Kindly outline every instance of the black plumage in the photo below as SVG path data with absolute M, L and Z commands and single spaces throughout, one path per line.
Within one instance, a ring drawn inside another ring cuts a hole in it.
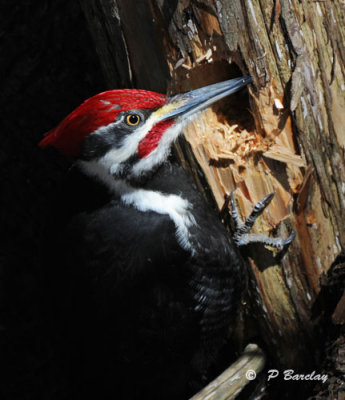
M 58 398 L 138 399 L 147 398 L 154 400 L 186 399 L 210 380 L 212 368 L 216 365 L 243 288 L 244 269 L 242 259 L 233 241 L 215 213 L 210 209 L 183 169 L 168 160 L 171 145 L 191 118 L 210 104 L 244 87 L 251 82 L 251 77 L 241 77 L 171 97 L 142 90 L 121 89 L 101 93 L 87 100 L 71 113 L 40 142 L 41 147 L 53 146 L 64 154 L 75 157 L 77 162 L 52 206 L 51 228 L 45 239 L 46 261 L 46 275 L 42 281 L 47 290 L 47 315 L 56 343 L 56 359 L 67 378 L 65 395 Z
M 205 383 L 226 339 L 228 327 L 235 313 L 243 286 L 244 268 L 238 251 L 218 217 L 206 203 L 181 166 L 166 162 L 145 182 L 141 182 L 141 188 L 181 196 L 191 204 L 191 211 L 196 223 L 190 227 L 190 250 L 182 248 L 176 237 L 176 226 L 169 216 L 151 211 L 143 212 L 125 204 L 115 195 L 111 195 L 103 185 L 81 173 L 74 167 L 55 201 L 54 210 L 60 210 L 52 222 L 46 248 L 50 264 L 49 292 L 55 303 L 54 309 L 59 332 L 57 341 L 62 350 L 59 356 L 63 367 L 70 370 L 73 396 L 124 399 L 185 399 Z

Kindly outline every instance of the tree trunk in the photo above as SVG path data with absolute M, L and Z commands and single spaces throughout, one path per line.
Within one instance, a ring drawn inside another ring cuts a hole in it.
M 271 192 L 275 193 L 274 199 L 255 226 L 255 231 L 286 237 L 293 228 L 298 235 L 283 258 L 258 245 L 248 250 L 250 294 L 244 302 L 242 313 L 247 321 L 242 327 L 241 341 L 245 345 L 251 337 L 260 337 L 274 367 L 282 369 L 291 368 L 306 373 L 314 365 L 320 338 L 316 332 L 317 319 L 311 319 L 311 308 L 320 291 L 320 276 L 327 272 L 345 244 L 345 168 L 344 161 L 345 91 L 344 2 L 299 0 L 216 0 L 135 1 L 131 0 L 81 0 L 109 87 L 118 87 L 119 82 L 124 85 L 171 93 L 185 91 L 249 73 L 254 81 L 247 96 L 239 93 L 212 107 L 186 129 L 185 138 L 176 145 L 176 152 L 183 165 L 192 172 L 200 188 L 220 210 L 224 204 L 224 195 L 234 191 L 243 217 L 247 216 L 255 203 Z

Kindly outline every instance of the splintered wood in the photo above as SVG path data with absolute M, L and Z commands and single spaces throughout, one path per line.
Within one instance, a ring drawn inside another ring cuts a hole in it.
M 282 103 L 275 91 L 274 85 L 261 90 L 258 96 L 254 98 L 254 106 L 260 110 L 260 131 L 255 129 L 249 130 L 232 121 L 219 117 L 219 113 L 208 108 L 197 120 L 190 124 L 185 133 L 196 157 L 203 170 L 220 209 L 223 205 L 224 195 L 236 190 L 237 195 L 243 215 L 248 215 L 253 205 L 271 191 L 275 193 L 275 197 L 265 218 L 260 229 L 268 231 L 277 226 L 290 212 L 291 193 L 297 193 L 302 184 L 303 176 L 300 168 L 305 166 L 303 159 L 297 154 L 294 146 L 292 129 L 290 119 L 285 117 L 284 123 L 281 122 L 284 117 L 277 109 Z M 289 181 L 289 188 L 285 187 L 281 182 L 285 180 Z M 273 159 L 273 164 L 266 159 Z M 284 177 L 281 180 L 277 173 Z M 242 112 L 249 113 L 248 109 Z
M 250 132 L 245 129 L 241 129 L 238 124 L 223 123 L 217 120 L 215 113 L 209 113 L 208 118 L 208 123 L 213 132 L 211 136 L 205 132 L 200 139 L 210 160 L 220 161 L 227 160 L 232 160 L 236 165 L 245 167 L 248 162 L 248 157 L 255 155 L 257 153 L 261 153 L 266 157 L 282 162 L 286 164 L 291 163 L 298 167 L 305 167 L 305 164 L 301 156 L 295 154 L 282 142 L 281 138 L 277 137 L 273 140 L 269 138 L 265 138 L 254 132 Z M 198 122 L 194 123 L 198 126 Z
M 264 141 L 261 136 L 255 134 L 244 129 L 241 130 L 237 124 L 232 125 L 226 122 L 224 123 L 218 121 L 215 113 L 210 112 L 208 116 L 208 126 L 212 131 L 212 135 L 208 135 L 206 131 L 200 138 L 206 153 L 211 160 L 219 161 L 226 160 L 232 160 L 238 167 L 242 166 L 245 167 L 248 161 L 248 157 L 255 153 L 268 151 L 270 145 Z M 194 124 L 198 125 L 198 121 Z

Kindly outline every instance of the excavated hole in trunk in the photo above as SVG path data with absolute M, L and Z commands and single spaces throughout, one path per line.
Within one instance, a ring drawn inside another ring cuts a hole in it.
M 249 97 L 247 87 L 231 95 L 212 105 L 211 110 L 207 110 L 204 116 L 194 122 L 197 137 L 192 138 L 187 134 L 187 140 L 191 143 L 192 147 L 202 145 L 210 164 L 216 167 L 226 167 L 231 165 L 239 182 L 241 180 L 240 176 L 244 173 L 246 168 L 248 157 L 254 153 L 262 152 L 267 150 L 267 144 L 264 143 L 262 136 L 255 133 L 255 124 L 254 119 L 250 111 Z M 175 72 L 177 76 L 176 82 L 180 82 L 181 89 L 186 90 L 191 90 L 218 82 L 234 78 L 239 77 L 243 74 L 238 66 L 234 63 L 229 64 L 226 60 L 201 64 L 190 70 L 180 68 Z M 174 86 L 174 90 L 178 91 L 179 87 Z M 209 133 L 211 128 L 212 134 Z

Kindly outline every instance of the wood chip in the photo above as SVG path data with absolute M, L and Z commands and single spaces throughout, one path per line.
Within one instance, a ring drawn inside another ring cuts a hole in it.
M 284 107 L 281 101 L 277 98 L 275 98 L 274 101 L 275 108 L 278 110 L 280 110 L 284 109 Z

